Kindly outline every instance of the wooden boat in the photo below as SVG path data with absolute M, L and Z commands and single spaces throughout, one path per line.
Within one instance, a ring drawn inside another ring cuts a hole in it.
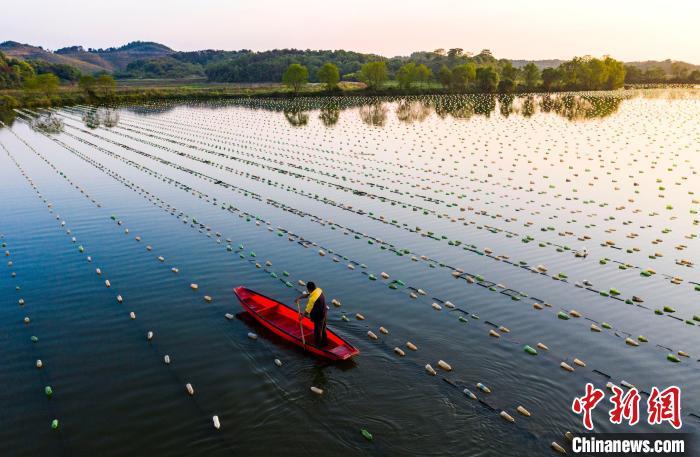
M 241 286 L 234 288 L 235 294 L 247 312 L 261 324 L 280 337 L 302 348 L 318 357 L 330 360 L 346 360 L 358 354 L 359 350 L 326 327 L 327 344 L 321 348 L 315 346 L 313 329 L 314 325 L 310 318 L 304 317 L 300 326 L 297 309 L 292 308 L 280 302 Z M 303 327 L 303 341 L 300 335 Z

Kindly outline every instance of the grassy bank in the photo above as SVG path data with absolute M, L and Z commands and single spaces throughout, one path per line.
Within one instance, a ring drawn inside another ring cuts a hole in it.
M 55 92 L 51 94 L 14 89 L 0 91 L 0 110 L 20 108 L 59 106 L 93 103 L 102 104 L 142 103 L 163 100 L 199 100 L 246 97 L 292 97 L 298 95 L 339 95 L 351 93 L 355 94 L 365 92 L 363 83 L 341 83 L 337 91 L 327 92 L 322 84 L 308 84 L 298 93 L 294 93 L 287 86 L 277 83 L 239 84 L 213 84 L 196 80 L 183 82 L 184 81 L 154 80 L 139 80 L 117 85 L 110 94 L 103 96 L 89 96 L 77 86 L 62 86 Z
M 451 93 L 437 83 L 417 84 L 409 89 L 401 89 L 392 80 L 378 90 L 369 90 L 363 83 L 341 82 L 336 90 L 328 92 L 323 84 L 308 84 L 296 93 L 281 83 L 237 83 L 233 84 L 219 83 L 210 83 L 205 80 L 131 80 L 119 83 L 109 95 L 99 97 L 89 96 L 77 86 L 60 86 L 55 93 L 47 94 L 19 89 L 0 90 L 0 112 L 7 112 L 17 108 L 29 108 L 86 104 L 113 105 L 142 103 L 173 100 L 204 100 L 249 97 L 277 97 L 316 96 L 373 95 L 388 96 L 429 95 Z

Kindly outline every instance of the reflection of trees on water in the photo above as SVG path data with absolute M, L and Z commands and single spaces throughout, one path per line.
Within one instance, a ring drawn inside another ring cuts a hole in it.
M 116 110 L 107 108 L 99 108 L 91 107 L 83 114 L 82 119 L 85 126 L 91 129 L 95 129 L 102 125 L 109 128 L 117 126 L 119 121 L 119 115 Z
M 601 95 L 563 93 L 559 94 L 526 94 L 522 95 L 508 94 L 495 95 L 491 94 L 453 95 L 441 96 L 421 96 L 390 100 L 385 97 L 362 97 L 367 102 L 359 105 L 358 113 L 363 122 L 372 126 L 384 126 L 389 118 L 389 109 L 387 103 L 394 102 L 396 116 L 399 121 L 408 123 L 424 121 L 433 113 L 443 119 L 449 116 L 455 119 L 466 120 L 476 115 L 489 117 L 494 113 L 506 118 L 512 115 L 519 115 L 528 118 L 539 112 L 557 114 L 571 121 L 604 117 L 616 112 L 625 98 L 615 95 Z M 308 124 L 307 109 L 313 109 L 297 101 L 292 105 L 288 104 L 283 113 L 292 126 L 304 126 Z M 331 103 L 320 108 L 319 118 L 326 127 L 334 126 L 338 121 L 342 105 Z M 279 100 L 273 105 L 278 107 Z
M 536 105 L 537 103 L 533 95 L 529 95 L 522 98 L 520 109 L 521 116 L 528 118 L 532 116 L 536 111 Z
M 400 100 L 397 105 L 396 110 L 397 117 L 400 121 L 408 123 L 416 122 L 421 122 L 427 118 L 431 114 L 432 110 L 427 100 L 408 100 Z
M 42 114 L 32 119 L 30 125 L 32 129 L 40 131 L 47 133 L 61 133 L 64 129 L 64 123 L 62 119 L 52 113 L 47 114 Z
M 516 95 L 512 94 L 455 96 L 435 97 L 429 105 L 439 117 L 444 118 L 450 116 L 456 119 L 468 119 L 475 115 L 489 117 L 497 111 L 501 116 L 507 118 L 515 113 L 528 118 L 539 112 L 556 114 L 572 121 L 605 117 L 616 113 L 625 98 L 615 95 L 568 94 L 536 94 Z
M 505 117 L 517 115 L 528 119 L 538 113 L 555 114 L 572 121 L 606 117 L 618 111 L 623 101 L 636 97 L 652 97 L 683 98 L 697 98 L 700 94 L 697 89 L 670 89 L 666 91 L 658 90 L 628 90 L 624 91 L 509 94 L 455 94 L 394 97 L 353 95 L 328 97 L 260 98 L 249 98 L 191 101 L 187 103 L 167 102 L 128 107 L 129 111 L 140 114 L 162 114 L 180 107 L 204 108 L 212 110 L 236 107 L 254 110 L 281 112 L 291 125 L 299 127 L 308 125 L 310 111 L 318 111 L 319 121 L 328 128 L 338 123 L 341 111 L 356 108 L 363 122 L 373 126 L 384 126 L 387 122 L 391 111 L 395 111 L 397 119 L 401 122 L 422 122 L 434 113 L 441 118 L 449 117 L 466 120 L 476 116 L 489 117 L 493 114 Z
M 320 110 L 319 118 L 326 127 L 332 127 L 338 122 L 340 113 L 340 109 L 335 105 L 330 105 L 325 107 Z
M 284 111 L 284 115 L 291 126 L 297 127 L 304 126 L 308 124 L 309 118 L 308 112 L 304 111 L 297 107 L 294 107 Z
M 555 113 L 571 121 L 605 117 L 615 113 L 619 108 L 622 102 L 622 98 L 613 96 L 604 97 L 598 96 L 581 96 L 570 94 L 555 97 L 550 94 L 542 95 L 539 105 L 542 112 L 551 113 Z
M 13 110 L 0 110 L 0 130 L 4 127 L 11 127 L 13 124 L 17 113 Z
M 386 124 L 388 109 L 383 102 L 379 101 L 359 107 L 359 114 L 362 120 L 367 124 L 373 126 L 383 126 Z
M 178 104 L 173 102 L 167 102 L 165 103 L 153 103 L 141 105 L 132 105 L 125 107 L 126 110 L 135 114 L 145 115 L 154 114 L 163 114 L 173 110 L 179 106 L 196 107 L 206 107 L 206 105 L 199 103 L 182 103 Z
M 511 94 L 499 94 L 498 99 L 500 110 L 499 108 L 500 113 L 503 117 L 508 118 L 510 114 L 514 113 L 514 106 L 515 96 Z

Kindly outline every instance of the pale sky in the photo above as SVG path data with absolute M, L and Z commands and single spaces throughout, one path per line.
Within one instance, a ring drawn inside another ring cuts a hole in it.
M 157 41 L 178 50 L 218 49 L 233 50 L 240 49 L 265 50 L 277 48 L 323 49 L 341 49 L 378 53 L 385 56 L 406 55 L 412 51 L 457 47 L 476 53 L 486 47 L 497 57 L 521 59 L 570 58 L 576 55 L 609 55 L 625 61 L 669 58 L 700 64 L 700 0 L 653 1 L 649 0 L 483 0 L 479 1 L 463 0 L 356 0 L 344 1 L 322 0 L 168 0 L 35 0 L 31 1 L 5 1 L 0 10 L 0 41 L 11 40 L 38 45 L 51 49 L 77 44 L 93 48 L 117 46 L 136 40 Z

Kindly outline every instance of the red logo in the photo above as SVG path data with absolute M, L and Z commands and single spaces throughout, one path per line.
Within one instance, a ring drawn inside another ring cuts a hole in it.
M 667 422 L 676 429 L 680 429 L 682 425 L 681 412 L 681 389 L 675 385 L 661 391 L 656 387 L 652 387 L 647 403 L 647 422 L 651 425 L 658 425 Z M 622 424 L 624 420 L 632 427 L 640 421 L 640 392 L 635 388 L 631 388 L 626 392 L 621 388 L 609 382 L 609 387 L 613 394 L 610 399 L 613 406 L 609 413 L 609 421 L 614 424 Z M 583 396 L 574 398 L 572 405 L 572 412 L 583 416 L 582 421 L 585 428 L 590 431 L 594 428 L 592 417 L 592 412 L 605 397 L 605 393 L 602 389 L 598 389 L 588 382 L 585 387 L 585 392 Z
M 575 398 L 572 405 L 573 412 L 577 414 L 583 414 L 583 423 L 585 428 L 589 430 L 593 430 L 592 411 L 597 405 L 605 397 L 605 393 L 600 389 L 596 389 L 591 383 L 587 383 L 585 388 L 587 393 L 584 396 Z
M 631 388 L 626 394 L 620 387 L 613 385 L 611 388 L 613 392 L 613 396 L 610 400 L 614 405 L 613 409 L 609 412 L 610 422 L 614 424 L 621 424 L 623 419 L 627 420 L 630 426 L 636 425 L 639 421 L 639 407 L 640 395 L 636 388 Z
M 681 406 L 680 402 L 681 392 L 680 388 L 676 386 L 672 386 L 660 392 L 657 387 L 652 388 L 650 396 L 647 403 L 648 407 L 648 424 L 660 424 L 664 422 L 668 422 L 676 429 L 680 429 L 682 425 L 681 415 L 680 417 Z

